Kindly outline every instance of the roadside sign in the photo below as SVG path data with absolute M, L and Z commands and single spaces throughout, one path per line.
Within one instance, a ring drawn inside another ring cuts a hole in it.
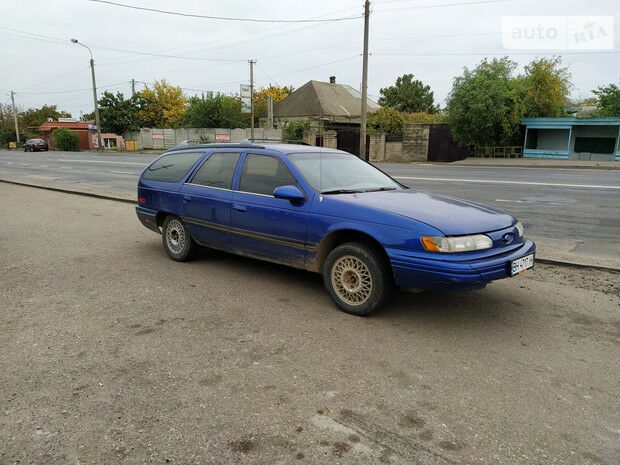
M 241 108 L 242 113 L 251 113 L 251 85 L 241 84 L 240 86 Z
M 152 135 L 152 139 L 155 140 L 162 140 L 164 139 L 164 135 L 163 134 L 159 134 L 153 133 Z
M 216 133 L 215 136 L 215 141 L 220 142 L 229 142 L 231 141 L 231 137 L 230 134 L 222 133 Z

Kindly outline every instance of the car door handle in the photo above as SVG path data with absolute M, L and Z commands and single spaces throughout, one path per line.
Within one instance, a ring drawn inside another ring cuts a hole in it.
M 235 203 L 233 203 L 232 208 L 240 212 L 245 212 L 247 211 L 247 207 L 244 205 L 239 204 Z
M 182 195 L 182 199 L 183 203 L 187 203 L 191 201 L 191 196 L 187 195 Z

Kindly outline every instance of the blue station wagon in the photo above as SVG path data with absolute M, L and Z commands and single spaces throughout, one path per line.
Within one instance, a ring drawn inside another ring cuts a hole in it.
M 172 260 L 188 260 L 199 245 L 321 273 L 327 292 L 340 310 L 357 315 L 367 315 L 386 301 L 394 287 L 409 289 L 461 290 L 482 288 L 491 281 L 516 275 L 534 265 L 535 243 L 524 238 L 522 224 L 505 212 L 472 202 L 425 193 L 404 186 L 372 165 L 347 152 L 310 146 L 287 144 L 261 144 L 248 142 L 239 144 L 208 144 L 182 147 L 166 152 L 147 167 L 139 177 L 137 215 L 144 226 L 162 235 L 164 249 Z

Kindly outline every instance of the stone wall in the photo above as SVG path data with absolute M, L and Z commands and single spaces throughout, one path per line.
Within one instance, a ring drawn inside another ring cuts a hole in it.
M 410 162 L 415 161 L 428 161 L 429 138 L 430 126 L 429 124 L 405 124 L 403 130 L 403 142 L 402 144 L 403 158 Z

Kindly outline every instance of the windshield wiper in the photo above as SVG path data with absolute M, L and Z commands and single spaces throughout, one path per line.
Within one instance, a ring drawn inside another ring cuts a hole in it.
M 384 191 L 388 191 L 397 190 L 397 188 L 393 187 L 379 187 L 381 188 L 371 189 L 366 190 L 363 192 L 371 192 Z
M 321 194 L 338 194 L 353 193 L 357 193 L 364 192 L 363 190 L 355 189 L 334 189 L 332 190 L 322 191 Z

